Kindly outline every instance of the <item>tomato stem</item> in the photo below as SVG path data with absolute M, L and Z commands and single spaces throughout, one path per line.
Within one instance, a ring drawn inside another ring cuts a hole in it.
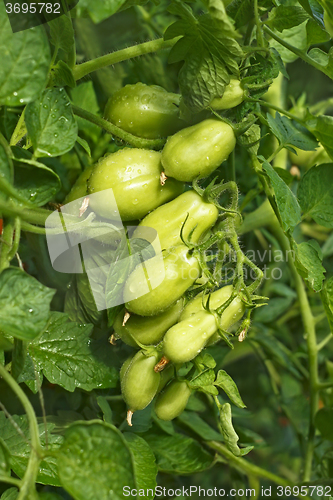
M 99 69 L 136 57 L 161 50 L 171 48 L 178 41 L 179 37 L 165 41 L 161 38 L 129 47 L 91 60 L 76 66 L 73 71 L 74 77 L 76 81 L 93 72 Z

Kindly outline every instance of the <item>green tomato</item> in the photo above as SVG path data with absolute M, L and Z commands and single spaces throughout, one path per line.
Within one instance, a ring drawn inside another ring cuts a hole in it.
M 87 183 L 94 169 L 94 164 L 83 171 L 79 176 L 76 181 L 71 190 L 67 195 L 64 201 L 64 204 L 66 204 L 74 201 L 87 195 Z
M 133 359 L 136 354 L 135 352 L 129 356 L 124 362 L 121 367 L 119 374 L 120 382 L 122 383 L 123 378 Z
M 184 410 L 187 404 L 189 398 L 192 392 L 188 385 L 186 381 L 182 381 L 174 380 L 167 386 L 163 393 L 159 394 L 156 400 L 154 409 L 156 414 L 159 419 L 169 421 L 175 418 L 181 414 Z
M 88 194 L 102 192 L 98 197 L 91 197 L 90 204 L 91 209 L 101 216 L 110 219 L 117 219 L 117 209 L 123 222 L 142 218 L 150 211 L 178 196 L 183 190 L 183 184 L 175 179 L 168 179 L 164 186 L 160 184 L 161 164 L 161 153 L 155 151 L 133 148 L 124 148 L 101 159 L 96 165 L 88 181 Z M 117 206 L 115 207 L 113 200 L 107 192 L 103 194 L 103 190 L 112 188 Z
M 224 330 L 228 330 L 231 326 L 239 321 L 243 317 L 245 310 L 245 306 L 242 300 L 237 296 L 223 312 L 220 322 L 220 327 Z M 216 309 L 221 306 L 228 300 L 232 293 L 233 288 L 230 284 L 212 293 L 210 300 L 210 309 Z M 202 293 L 200 293 L 186 305 L 180 317 L 180 321 L 190 318 L 194 314 L 200 311 L 204 311 L 202 303 Z M 208 341 L 207 345 L 210 345 L 220 340 L 220 336 L 217 331 Z M 207 298 L 205 300 L 206 303 Z
M 136 84 L 130 84 L 117 91 L 109 100 L 106 106 L 105 113 L 105 118 L 124 130 L 136 136 L 151 139 L 157 139 L 161 137 L 166 137 L 176 132 L 187 125 L 186 123 L 178 117 L 178 109 L 180 101 L 180 95 L 167 92 L 164 88 L 155 85 L 149 86 L 140 82 Z
M 144 409 L 153 399 L 158 389 L 160 381 L 160 373 L 154 371 L 154 367 L 159 360 L 160 356 L 156 351 L 152 356 L 147 356 L 140 350 L 133 358 L 123 376 L 121 383 L 121 388 L 124 399 L 128 406 L 131 412 L 133 412 Z
M 175 370 L 173 365 L 169 363 L 160 373 L 160 381 L 157 393 L 161 392 L 168 383 L 174 378 Z
M 167 310 L 158 315 L 146 317 L 134 315 L 132 314 L 123 327 L 124 310 L 120 311 L 115 320 L 113 326 L 115 332 L 121 339 L 125 343 L 133 347 L 138 347 L 137 341 L 144 345 L 150 345 L 159 343 L 168 329 L 177 322 L 183 308 L 183 301 L 182 298 Z
M 222 97 L 216 97 L 210 102 L 210 107 L 215 110 L 223 110 L 232 108 L 238 106 L 244 99 L 244 91 L 241 86 L 241 82 L 237 79 L 230 79 L 229 83 L 226 87 Z
M 236 143 L 235 135 L 231 126 L 221 120 L 215 119 L 207 119 L 195 125 L 185 128 L 169 138 L 162 152 L 162 163 L 164 170 L 166 176 L 172 177 L 181 181 L 190 182 L 197 178 L 202 178 L 208 176 L 224 162 L 235 147 Z
M 174 363 L 184 363 L 190 361 L 200 353 L 210 339 L 218 329 L 217 321 L 214 315 L 206 311 L 199 311 L 188 318 L 178 323 L 169 329 L 165 335 L 163 341 L 163 354 L 168 360 Z
M 145 266 L 145 271 L 141 265 L 136 267 L 126 281 L 124 291 L 124 299 L 126 310 L 142 316 L 152 316 L 160 313 L 168 308 L 181 297 L 184 293 L 195 281 L 200 275 L 200 266 L 198 260 L 190 254 L 188 249 L 184 244 L 170 249 L 164 253 L 162 263 L 160 254 L 144 262 Z M 143 290 L 147 290 L 147 294 L 141 295 Z
M 186 219 L 186 222 L 183 231 L 184 238 L 188 238 L 190 232 L 194 230 L 192 234 L 191 241 L 196 242 L 214 225 L 220 213 L 214 204 L 205 202 L 203 198 L 193 190 L 188 190 L 170 202 L 159 207 L 144 218 L 134 232 L 133 237 L 144 238 L 145 234 L 145 227 L 156 229 L 162 249 L 166 249 L 178 245 L 182 244 L 180 236 L 181 229 Z
M 325 163 L 329 163 L 331 162 L 330 158 L 325 150 L 322 145 L 318 145 L 320 146 L 314 151 L 305 151 L 295 147 L 297 154 L 289 152 L 289 157 L 293 165 L 296 165 L 303 168 L 308 169 L 315 165 L 319 165 Z

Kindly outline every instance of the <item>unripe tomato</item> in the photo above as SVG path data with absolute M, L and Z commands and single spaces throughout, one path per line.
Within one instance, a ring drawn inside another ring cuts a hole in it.
M 165 420 L 169 421 L 175 418 L 181 414 L 184 410 L 187 404 L 189 398 L 192 392 L 188 385 L 186 381 L 178 381 L 176 380 L 171 382 L 161 394 L 159 394 L 156 400 L 154 409 L 156 414 L 161 420 Z
M 211 102 L 209 106 L 215 110 L 223 110 L 232 108 L 240 104 L 244 99 L 244 91 L 241 86 L 241 82 L 237 79 L 230 79 L 230 83 L 226 87 L 224 93 L 222 97 L 215 97 Z
M 154 371 L 154 367 L 158 361 L 160 356 L 157 352 L 148 357 L 140 350 L 134 357 L 126 370 L 121 382 L 121 388 L 124 399 L 128 406 L 131 412 L 144 409 L 149 404 L 156 394 L 160 380 L 160 374 Z
M 128 357 L 124 362 L 121 367 L 119 374 L 120 382 L 122 383 L 123 378 L 133 359 L 136 354 L 137 353 L 134 353 Z
M 94 164 L 83 171 L 79 176 L 76 181 L 71 190 L 67 195 L 64 201 L 64 204 L 66 204 L 86 196 L 87 194 L 87 183 L 94 169 Z
M 214 204 L 205 202 L 202 197 L 193 190 L 190 190 L 185 192 L 172 201 L 161 206 L 146 216 L 140 223 L 133 236 L 138 238 L 145 237 L 144 227 L 154 228 L 157 232 L 162 249 L 166 249 L 178 245 L 182 244 L 180 236 L 181 229 L 186 219 L 186 222 L 183 231 L 183 237 L 188 238 L 190 232 L 194 229 L 191 239 L 192 242 L 198 242 L 201 236 L 205 234 L 216 222 L 219 212 Z
M 168 360 L 174 363 L 184 363 L 192 360 L 196 355 L 200 353 L 214 333 L 217 331 L 218 327 L 216 319 L 214 315 L 206 311 L 200 311 L 170 328 L 165 335 L 163 341 L 163 354 Z
M 245 311 L 245 306 L 241 299 L 237 296 L 224 311 L 220 320 L 220 326 L 223 330 L 227 330 L 241 319 Z M 212 293 L 209 304 L 211 309 L 216 309 L 221 306 L 229 299 L 233 290 L 233 286 L 228 285 Z M 202 293 L 200 293 L 186 305 L 180 317 L 180 321 L 190 318 L 192 315 L 204 310 L 202 303 Z M 217 331 L 208 341 L 207 345 L 210 345 L 221 339 Z M 206 303 L 207 298 L 205 300 Z
M 157 393 L 161 392 L 174 376 L 175 370 L 173 365 L 169 363 L 160 373 L 160 381 Z
M 200 275 L 200 266 L 198 260 L 190 254 L 188 249 L 184 244 L 170 249 L 164 253 L 162 265 L 159 255 L 145 261 L 145 273 L 142 266 L 137 266 L 128 278 L 125 284 L 124 293 L 124 300 L 126 309 L 131 312 L 144 316 L 153 316 L 165 310 L 181 297 L 184 293 L 195 281 Z M 145 295 L 141 295 L 143 290 L 150 290 Z M 161 283 L 154 287 L 154 283 Z
M 296 150 L 297 154 L 289 152 L 289 157 L 293 165 L 296 165 L 303 168 L 308 169 L 315 165 L 319 165 L 325 163 L 330 163 L 331 159 L 330 158 L 325 150 L 322 145 L 318 145 L 320 146 L 314 151 L 305 151 L 298 148 L 293 148 Z
M 156 139 L 169 136 L 184 127 L 186 123 L 178 117 L 178 109 L 180 101 L 180 95 L 167 92 L 164 88 L 155 85 L 149 86 L 140 82 L 136 84 L 129 84 L 116 92 L 109 100 L 106 106 L 105 113 L 105 118 L 124 130 L 136 136 L 151 139 Z
M 161 153 L 155 151 L 133 148 L 124 148 L 101 159 L 96 165 L 88 181 L 88 190 L 89 194 L 100 192 L 99 197 L 91 197 L 90 206 L 97 214 L 108 219 L 117 219 L 117 207 L 123 222 L 142 218 L 149 212 L 164 203 L 178 196 L 183 190 L 183 184 L 174 179 L 167 179 L 165 185 L 160 185 L 161 163 Z M 103 190 L 112 188 L 117 206 L 115 207 L 113 200 L 107 192 L 103 194 Z
M 115 333 L 120 337 L 122 341 L 131 346 L 138 347 L 137 341 L 144 345 L 149 345 L 156 344 L 161 341 L 166 331 L 177 322 L 183 307 L 183 300 L 181 299 L 165 311 L 155 316 L 144 317 L 132 314 L 123 327 L 124 310 L 120 311 L 115 320 L 113 326 Z
M 189 127 L 185 128 L 169 138 L 162 152 L 162 163 L 164 170 L 166 176 L 170 176 L 181 181 L 190 182 L 197 178 L 202 178 L 208 176 L 226 160 L 235 147 L 236 141 L 235 135 L 231 126 L 221 120 L 215 119 L 208 119 Z

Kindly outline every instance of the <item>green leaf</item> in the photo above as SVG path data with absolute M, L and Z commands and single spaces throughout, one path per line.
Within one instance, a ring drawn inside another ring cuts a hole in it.
M 73 51 L 75 44 L 74 32 L 72 24 L 71 19 L 65 15 L 60 15 L 62 16 L 57 17 L 51 21 L 47 22 L 50 28 L 50 40 L 53 45 L 57 48 L 63 50 L 67 54 Z
M 5 9 L 4 3 L 0 1 L 0 51 L 1 55 L 0 78 L 0 105 L 15 106 L 21 106 L 30 102 L 36 99 L 42 90 L 46 87 L 50 62 L 50 51 L 48 41 L 43 27 L 39 26 L 13 34 Z
M 67 86 L 73 89 L 76 85 L 76 82 L 73 73 L 71 69 L 64 61 L 60 60 L 52 69 L 51 76 L 52 82 L 52 86 L 62 87 Z
M 241 454 L 240 450 L 237 444 L 239 438 L 233 427 L 232 420 L 231 407 L 229 403 L 224 403 L 219 409 L 221 428 L 222 434 L 224 438 L 225 443 L 228 449 L 236 456 L 240 456 Z
M 41 163 L 30 159 L 20 158 L 14 159 L 15 172 L 14 185 L 18 192 L 28 200 L 38 206 L 42 206 L 52 199 L 56 193 L 61 189 L 61 182 L 59 177 L 52 169 Z
M 103 0 L 103 2 L 97 2 L 93 0 L 80 0 L 80 9 L 85 9 L 94 23 L 97 24 L 103 21 L 111 16 L 121 9 L 121 7 L 127 8 L 132 5 L 146 3 L 139 0 L 135 1 L 131 0 L 130 5 L 127 7 L 125 7 L 126 0 Z
M 100 111 L 92 80 L 81 84 L 71 90 L 71 99 L 73 103 L 83 109 L 87 110 L 96 115 L 100 115 Z M 84 132 L 90 140 L 97 141 L 101 135 L 101 128 L 94 124 L 90 122 L 79 117 L 77 117 L 77 121 L 78 125 L 80 131 Z
M 60 385 L 68 391 L 73 392 L 77 386 L 87 391 L 97 388 L 108 388 L 116 386 L 118 378 L 117 370 L 113 367 L 112 352 L 112 346 L 105 341 L 103 342 L 89 339 L 92 331 L 92 325 L 82 325 L 69 321 L 68 315 L 58 312 L 52 312 L 50 320 L 44 332 L 29 348 L 29 352 L 35 363 L 38 370 L 43 372 L 46 378 L 52 383 Z
M 303 377 L 296 368 L 293 362 L 292 358 L 292 354 L 285 345 L 280 342 L 277 338 L 272 335 L 268 335 L 265 331 L 260 330 L 254 339 L 256 343 L 263 347 L 268 357 L 276 362 L 281 366 L 289 371 L 295 378 L 300 379 Z
M 314 48 L 309 51 L 308 56 L 318 65 L 320 70 L 332 79 L 333 79 L 333 48 L 332 46 L 328 53 L 325 52 L 318 48 Z
M 322 408 L 316 413 L 315 420 L 315 425 L 316 427 L 320 432 L 323 438 L 328 440 L 333 441 L 333 429 L 332 425 L 333 413 L 333 408 Z
M 293 250 L 295 251 L 295 264 L 300 275 L 307 281 L 309 285 L 315 292 L 319 292 L 322 288 L 322 285 L 325 277 L 324 274 L 326 271 L 322 264 L 322 254 L 318 242 L 315 240 L 310 240 L 307 242 L 303 242 L 300 244 L 296 245 L 296 242 L 293 246 Z
M 274 119 L 268 112 L 267 117 L 268 124 L 272 132 L 278 140 L 280 145 L 295 153 L 297 152 L 291 147 L 293 146 L 306 151 L 314 151 L 318 146 L 317 140 L 310 136 L 307 130 L 288 118 L 277 113 L 276 113 Z
M 312 19 L 309 19 L 306 26 L 307 34 L 307 45 L 309 46 L 324 43 L 330 40 L 330 36 L 323 26 L 321 26 L 316 22 Z M 309 54 L 311 58 L 311 52 L 313 51 L 310 51 Z
M 20 269 L 16 268 L 7 268 L 0 275 L 0 329 L 4 333 L 26 341 L 31 341 L 40 333 L 45 326 L 49 317 L 50 303 L 54 295 L 55 291 L 46 287 Z
M 243 147 L 247 149 L 250 155 L 251 154 L 257 154 L 259 149 L 261 136 L 261 130 L 259 125 L 257 124 L 253 124 L 247 131 L 238 137 L 238 141 L 241 145 Z
M 300 205 L 303 211 L 303 217 L 311 216 L 317 223 L 323 226 L 331 228 L 333 227 L 333 163 L 329 164 L 323 164 L 313 167 L 303 176 L 298 189 L 298 197 Z
M 293 46 L 305 52 L 308 48 L 307 41 L 307 21 L 306 21 L 292 28 L 283 30 L 282 33 L 279 33 L 279 37 Z M 276 49 L 280 55 L 284 63 L 290 63 L 296 60 L 299 57 L 283 46 L 278 42 L 273 39 L 269 42 L 271 47 Z
M 103 311 L 98 311 L 93 294 L 92 293 L 89 280 L 87 274 L 75 274 L 70 284 L 65 297 L 65 301 L 64 312 L 69 315 L 70 320 L 83 324 L 87 323 L 91 323 L 95 325 L 99 325 L 104 315 Z
M 162 435 L 153 433 L 149 433 L 143 437 L 148 443 L 155 454 L 159 471 L 167 473 L 180 475 L 187 474 L 193 474 L 197 472 L 206 470 L 212 466 L 214 461 L 213 457 L 201 447 L 199 443 L 193 439 L 179 434 L 169 435 Z
M 213 369 L 209 369 L 202 372 L 193 379 L 191 380 L 190 384 L 189 384 L 192 389 L 196 390 L 200 390 L 209 394 L 217 395 L 219 393 L 218 392 L 217 388 L 213 385 L 214 383 L 215 377 L 215 373 Z
M 333 232 L 332 232 L 322 247 L 323 258 L 328 257 L 330 257 L 332 254 L 333 256 Z
M 233 18 L 235 22 L 235 26 L 237 29 L 245 25 L 248 25 L 254 18 L 254 5 L 253 0 L 233 0 L 228 6 L 227 11 L 228 15 Z M 258 3 L 261 13 L 264 13 L 267 9 L 272 7 L 272 0 L 259 0 Z
M 291 190 L 275 171 L 271 165 L 265 160 L 262 166 L 267 174 L 271 182 L 274 192 L 275 197 L 282 222 L 283 228 L 285 232 L 295 227 L 301 221 L 301 211 L 297 199 Z
M 113 420 L 112 411 L 108 401 L 105 397 L 101 396 L 97 396 L 96 401 L 98 405 L 102 411 L 103 415 L 103 419 L 106 423 L 113 424 Z
M 154 491 L 157 485 L 156 478 L 158 471 L 154 454 L 147 442 L 141 437 L 133 433 L 127 432 L 123 434 L 133 456 L 134 469 L 137 488 L 146 491 L 150 489 Z M 147 495 L 146 498 L 152 500 L 156 495 Z
M 306 123 L 307 128 L 311 131 L 316 138 L 323 146 L 333 161 L 333 117 L 331 116 L 321 115 L 317 117 L 308 113 Z M 333 59 L 332 61 L 332 68 L 333 66 Z
M 321 297 L 329 324 L 331 332 L 333 332 L 333 277 L 330 277 L 324 284 L 323 288 L 321 292 Z
M 203 439 L 206 440 L 223 441 L 223 436 L 207 424 L 197 413 L 190 411 L 184 411 L 178 418 L 178 420 L 189 428 L 193 431 L 199 436 Z
M 45 90 L 37 100 L 27 106 L 25 116 L 26 126 L 33 145 L 36 157 L 51 156 L 59 156 L 71 150 L 74 145 L 77 138 L 78 127 L 71 109 L 70 103 L 67 95 L 63 88 L 57 89 L 54 88 Z
M 31 449 L 29 441 L 29 423 L 26 415 L 14 415 L 11 417 L 17 428 L 14 427 L 11 421 L 7 418 L 3 412 L 0 412 L 0 439 L 6 446 L 10 453 L 10 462 L 11 468 L 16 475 L 21 479 L 24 475 L 27 467 Z M 56 461 L 55 457 L 50 455 L 44 458 L 40 463 L 37 481 L 38 483 L 56 486 L 60 486 L 57 470 Z M 47 439 L 49 452 L 56 451 L 59 447 L 63 440 L 62 436 L 51 434 L 55 426 L 53 423 L 47 423 Z M 45 447 L 46 437 L 44 423 L 38 425 L 40 439 L 42 447 Z M 21 433 L 16 429 L 19 428 Z
M 265 323 L 270 323 L 274 321 L 278 318 L 285 312 L 289 309 L 294 300 L 294 297 L 286 297 L 280 298 L 282 297 L 276 298 L 275 297 L 270 299 L 267 305 L 256 310 L 255 313 L 255 321 Z
M 4 476 L 10 476 L 11 467 L 10 466 L 10 452 L 4 441 L 0 440 L 0 474 Z
M 216 0 L 207 0 L 209 15 L 203 15 L 196 19 L 189 6 L 176 0 L 170 8 L 171 12 L 181 17 L 182 21 L 177 21 L 166 29 L 164 38 L 168 40 L 180 35 L 182 36 L 170 51 L 169 58 L 170 63 L 185 61 L 179 73 L 179 84 L 185 105 L 193 112 L 197 112 L 208 106 L 214 97 L 223 95 L 225 87 L 230 82 L 230 74 L 238 76 L 239 72 L 237 60 L 243 56 L 242 51 L 236 39 L 237 35 L 225 11 L 223 2 Z
M 64 442 L 58 454 L 58 467 L 61 483 L 65 490 L 76 500 L 96 500 L 96 493 L 99 500 L 124 500 L 123 489 L 126 485 L 130 490 L 136 487 L 133 459 L 128 444 L 119 430 L 115 427 L 100 421 L 77 422 L 66 429 Z
M 86 151 L 90 158 L 91 156 L 91 150 L 89 145 L 88 142 L 78 136 L 76 142 Z
M 216 380 L 214 384 L 222 389 L 226 393 L 229 398 L 237 407 L 242 408 L 246 408 L 246 406 L 243 402 L 236 384 L 230 376 L 223 370 L 219 370 L 217 374 Z
M 302 23 L 310 17 L 301 7 L 297 6 L 279 5 L 279 6 L 271 10 L 268 17 L 266 24 L 272 28 L 277 30 L 280 32 L 285 29 L 289 29 Z
M 322 25 L 323 25 L 323 10 L 321 6 L 320 5 L 321 2 L 327 0 L 319 0 L 319 2 L 316 0 L 299 0 L 299 2 L 309 15 L 311 15 L 313 18 L 315 20 Z
M 1 496 L 1 500 L 16 500 L 18 495 L 18 489 L 16 488 L 8 488 Z

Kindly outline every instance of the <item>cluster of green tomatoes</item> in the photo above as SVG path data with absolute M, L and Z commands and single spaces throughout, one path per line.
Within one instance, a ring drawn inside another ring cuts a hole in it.
M 219 340 L 221 331 L 226 331 L 243 317 L 246 307 L 231 284 L 207 293 L 199 284 L 206 281 L 199 257 L 201 248 L 208 244 L 221 213 L 220 207 L 205 191 L 191 188 L 185 184 L 208 176 L 226 160 L 235 147 L 236 141 L 233 127 L 209 113 L 202 121 L 190 125 L 178 117 L 180 96 L 167 92 L 159 87 L 138 83 L 125 86 L 111 97 L 106 107 L 105 118 L 133 135 L 147 139 L 168 138 L 162 151 L 134 148 L 124 148 L 103 158 L 95 165 L 84 171 L 66 201 L 99 192 L 99 197 L 91 197 L 90 208 L 101 217 L 112 220 L 113 201 L 102 191 L 112 187 L 122 222 L 139 221 L 133 236 L 140 237 L 143 228 L 153 228 L 157 233 L 162 251 L 164 270 L 157 255 L 145 262 L 146 273 L 139 264 L 127 278 L 124 288 L 124 309 L 119 312 L 113 324 L 114 337 L 139 350 L 124 362 L 120 372 L 121 390 L 128 407 L 128 421 L 130 425 L 133 412 L 144 409 L 156 396 L 154 410 L 160 419 L 172 420 L 183 411 L 192 392 L 189 376 L 196 370 L 195 359 L 203 349 Z M 214 99 L 210 106 L 220 110 L 233 107 L 242 102 L 244 93 L 238 80 L 231 80 L 222 98 Z M 186 378 L 179 376 L 180 370 L 188 362 L 193 363 L 193 372 L 189 371 Z M 186 302 L 186 292 L 197 287 L 202 291 Z M 151 287 L 147 293 L 141 293 L 153 277 L 160 283 Z M 164 278 L 157 280 L 162 271 Z

